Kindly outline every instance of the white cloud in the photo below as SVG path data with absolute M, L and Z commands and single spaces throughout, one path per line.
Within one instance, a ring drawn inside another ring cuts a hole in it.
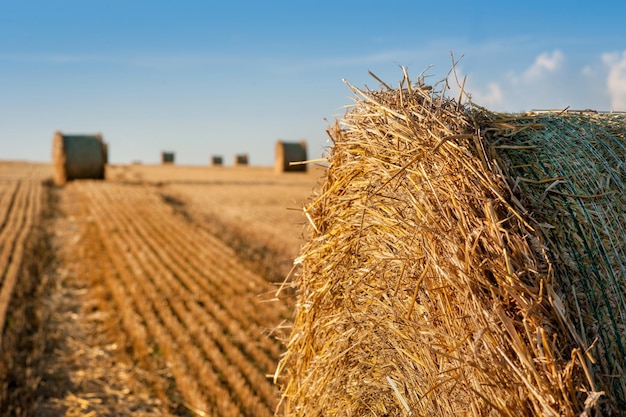
M 595 70 L 589 65 L 585 65 L 581 70 L 581 74 L 586 77 L 593 77 L 595 74 Z
M 500 85 L 494 82 L 492 82 L 487 85 L 485 92 L 481 91 L 477 89 L 473 89 L 471 93 L 472 97 L 472 102 L 484 107 L 497 106 L 503 103 L 503 93 Z
M 522 80 L 526 82 L 532 82 L 538 80 L 545 74 L 554 72 L 561 67 L 565 59 L 565 55 L 559 50 L 556 50 L 550 54 L 545 52 L 536 57 L 534 62 L 522 75 Z
M 602 61 L 609 69 L 606 83 L 611 102 L 611 106 L 612 110 L 626 110 L 626 51 L 622 51 L 621 55 L 618 53 L 607 53 L 602 55 Z

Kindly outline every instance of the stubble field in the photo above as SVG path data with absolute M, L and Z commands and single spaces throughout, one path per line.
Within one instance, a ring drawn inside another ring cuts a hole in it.
M 272 416 L 279 405 L 279 393 L 272 376 L 284 347 L 280 338 L 291 315 L 292 302 L 287 291 L 277 300 L 276 290 L 288 272 L 303 240 L 305 218 L 301 209 L 322 175 L 322 168 L 314 168 L 305 174 L 275 174 L 270 167 L 196 167 L 135 165 L 107 166 L 106 181 L 82 180 L 58 188 L 50 184 L 51 166 L 44 164 L 0 162 L 0 323 L 3 327 L 0 364 L 0 409 L 7 415 L 155 415 Z

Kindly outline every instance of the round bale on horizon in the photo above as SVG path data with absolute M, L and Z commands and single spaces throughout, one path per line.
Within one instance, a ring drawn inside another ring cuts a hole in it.
M 52 154 L 54 175 L 54 182 L 58 185 L 62 185 L 69 181 L 76 179 L 104 179 L 105 175 L 105 167 L 108 157 L 108 147 L 104 142 L 101 134 L 99 133 L 92 135 L 65 135 L 58 131 L 54 133 Z
M 299 142 L 286 142 L 279 140 L 276 142 L 275 155 L 275 173 L 292 172 L 307 172 L 307 164 L 302 162 L 307 161 L 307 142 L 303 140 Z

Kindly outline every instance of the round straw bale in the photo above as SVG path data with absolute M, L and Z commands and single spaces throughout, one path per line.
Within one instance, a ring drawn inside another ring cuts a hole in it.
M 161 160 L 162 164 L 173 164 L 175 160 L 175 156 L 174 152 L 163 151 L 161 154 Z
M 92 135 L 65 135 L 60 132 L 55 132 L 53 139 L 52 154 L 54 173 L 54 180 L 56 184 L 60 185 L 64 184 L 68 181 L 76 179 L 104 179 L 106 157 L 104 143 L 100 134 Z
M 222 156 L 214 155 L 211 159 L 211 165 L 214 166 L 222 166 L 223 164 L 223 158 Z
M 236 154 L 234 158 L 234 165 L 239 166 L 247 166 L 248 164 L 248 155 L 246 154 Z
M 542 244 L 554 273 L 545 289 L 559 318 L 563 333 L 568 333 L 572 341 L 560 354 L 572 357 L 575 353 L 589 380 L 584 388 L 589 392 L 602 393 L 597 415 L 617 415 L 616 410 L 626 410 L 626 215 L 626 116 L 622 114 L 571 111 L 521 115 L 514 117 L 482 110 L 474 113 L 477 124 L 482 126 L 489 156 L 515 193 L 511 203 L 516 204 L 535 229 L 537 238 Z
M 303 140 L 299 142 L 285 142 L 280 140 L 276 142 L 275 153 L 275 172 L 279 173 L 288 172 L 307 172 L 307 165 L 303 163 L 291 165 L 292 161 L 294 163 L 302 162 L 307 160 L 307 142 Z
M 302 266 L 292 282 L 298 292 L 293 329 L 275 378 L 283 387 L 285 416 L 332 415 L 525 416 L 619 415 L 626 407 L 626 215 L 626 144 L 626 122 L 623 116 L 496 114 L 485 109 L 463 105 L 422 82 L 412 85 L 406 73 L 400 88 L 375 91 L 350 86 L 356 99 L 341 122 L 328 129 L 333 143 L 328 156 L 328 167 L 323 187 L 304 210 L 312 232 L 295 263 Z

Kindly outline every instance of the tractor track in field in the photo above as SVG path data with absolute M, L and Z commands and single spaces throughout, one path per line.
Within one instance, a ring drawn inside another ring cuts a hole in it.
M 55 220 L 55 240 L 59 258 L 53 283 L 45 301 L 49 311 L 51 336 L 45 359 L 47 367 L 38 384 L 34 415 L 174 415 L 239 416 L 273 416 L 279 402 L 279 392 L 271 380 L 284 346 L 269 333 L 291 314 L 288 307 L 274 300 L 275 286 L 240 264 L 235 252 L 221 241 L 174 211 L 152 187 L 97 181 L 77 181 L 58 190 L 61 213 Z

